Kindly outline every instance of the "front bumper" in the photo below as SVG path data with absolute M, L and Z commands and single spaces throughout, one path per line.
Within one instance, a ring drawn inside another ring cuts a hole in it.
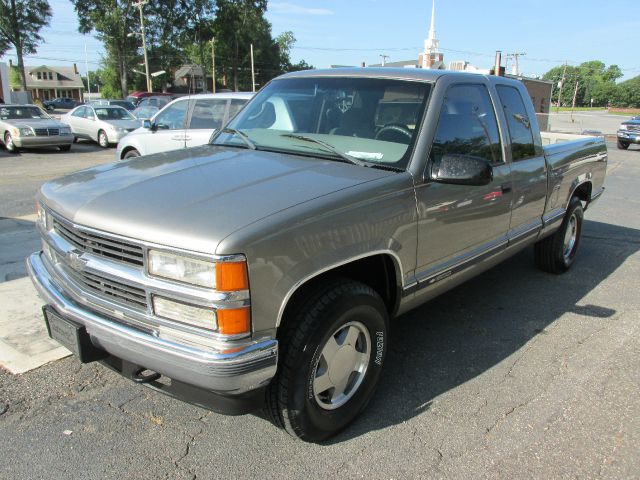
M 42 147 L 55 146 L 59 146 L 72 145 L 74 137 L 72 133 L 67 135 L 37 136 L 13 137 L 13 141 L 17 148 L 22 148 Z
M 128 326 L 77 303 L 64 294 L 64 290 L 57 285 L 54 278 L 48 271 L 41 257 L 42 251 L 31 255 L 27 260 L 27 267 L 31 278 L 43 299 L 54 307 L 61 315 L 84 326 L 95 346 L 118 358 L 164 375 L 183 384 L 206 390 L 225 397 L 239 396 L 267 385 L 276 372 L 278 344 L 277 340 L 270 339 L 238 346 L 230 342 L 228 350 L 209 349 L 205 350 L 191 347 L 166 340 Z
M 617 130 L 617 136 L 618 140 L 621 140 L 627 142 L 636 144 L 640 144 L 640 132 L 631 131 L 623 130 Z
M 109 142 L 110 143 L 117 143 L 123 138 L 131 132 L 127 131 L 122 132 L 118 131 L 108 130 L 106 131 Z

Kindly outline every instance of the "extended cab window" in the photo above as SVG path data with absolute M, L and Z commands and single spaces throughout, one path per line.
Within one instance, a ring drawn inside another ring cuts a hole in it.
M 189 129 L 219 129 L 223 123 L 227 100 L 223 99 L 202 99 L 196 101 L 194 107 L 191 117 Z
M 171 130 L 184 128 L 186 114 L 189 102 L 185 100 L 179 101 L 169 106 L 163 110 L 155 117 L 154 122 L 158 129 L 166 129 Z
M 438 161 L 443 155 L 450 154 L 467 155 L 483 158 L 493 164 L 503 163 L 499 131 L 493 105 L 487 89 L 484 85 L 467 84 L 465 85 L 454 85 L 449 88 L 446 94 L 433 143 L 430 156 L 431 161 Z
M 512 160 L 516 161 L 525 159 L 536 156 L 536 153 L 530 121 L 524 103 L 520 94 L 516 88 L 502 85 L 498 85 L 497 90 L 505 112 L 511 141 Z

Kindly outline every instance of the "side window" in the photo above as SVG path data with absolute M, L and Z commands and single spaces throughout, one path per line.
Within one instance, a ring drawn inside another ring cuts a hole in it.
M 516 88 L 502 85 L 498 85 L 497 89 L 499 97 L 504 109 L 511 141 L 512 157 L 513 161 L 521 160 L 536 156 L 536 151 L 533 138 L 530 121 L 526 111 L 525 105 L 519 92 Z
M 450 86 L 445 97 L 430 155 L 430 161 L 438 161 L 443 155 L 450 154 L 467 155 L 483 158 L 493 164 L 503 163 L 499 131 L 493 105 L 487 89 L 484 85 L 465 84 Z
M 95 114 L 93 109 L 89 107 L 85 107 L 85 111 L 84 115 L 86 119 L 87 118 L 90 119 L 95 117 Z
M 242 109 L 247 102 L 247 100 L 245 99 L 232 99 L 230 102 L 228 118 L 231 119 Z
M 155 123 L 158 129 L 167 129 L 171 130 L 184 128 L 186 114 L 189 103 L 188 101 L 179 101 L 166 108 L 155 117 Z
M 192 129 L 218 129 L 222 126 L 227 100 L 215 99 L 202 99 L 196 101 L 192 113 L 189 128 Z
M 72 116 L 77 117 L 84 118 L 85 116 L 85 111 L 88 109 L 85 107 L 81 107 L 77 109 L 76 109 L 72 115 Z

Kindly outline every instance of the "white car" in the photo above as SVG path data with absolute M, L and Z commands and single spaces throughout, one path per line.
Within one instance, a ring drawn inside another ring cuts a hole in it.
M 125 135 L 139 127 L 140 122 L 124 108 L 119 106 L 82 105 L 61 116 L 61 122 L 70 126 L 72 132 L 76 139 L 85 139 L 96 141 L 101 147 L 106 148 L 110 145 L 118 143 Z
M 118 144 L 116 154 L 117 160 L 203 145 L 209 142 L 211 135 L 237 113 L 254 94 L 253 93 L 231 92 L 232 93 L 203 94 L 181 97 L 171 102 L 158 112 L 149 121 L 145 120 L 143 126 L 125 136 Z

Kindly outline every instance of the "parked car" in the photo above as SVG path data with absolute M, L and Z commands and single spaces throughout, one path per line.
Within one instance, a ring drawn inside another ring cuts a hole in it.
M 173 94 L 164 92 L 144 92 L 136 91 L 127 96 L 126 100 L 131 101 L 134 105 L 138 106 L 139 103 L 142 99 L 150 97 L 165 97 L 169 99 L 169 102 L 173 98 Z
M 621 124 L 617 132 L 617 148 L 626 150 L 632 144 L 640 144 L 640 118 L 637 119 L 633 118 L 626 121 Z
M 119 106 L 124 108 L 129 111 L 135 110 L 135 105 L 131 102 L 127 100 L 111 99 L 96 99 L 98 100 L 93 100 L 87 103 L 88 105 L 101 106 L 111 105 L 112 106 Z
M 270 81 L 207 145 L 101 166 L 45 184 L 38 193 L 38 226 L 45 250 L 32 254 L 27 263 L 30 275 L 47 304 L 44 310 L 49 333 L 85 362 L 99 360 L 137 383 L 222 413 L 238 414 L 260 408 L 291 435 L 309 441 L 322 441 L 347 426 L 367 405 L 380 378 L 391 339 L 388 335 L 390 320 L 477 275 L 527 247 L 534 247 L 535 262 L 542 270 L 559 275 L 576 262 L 585 211 L 602 195 L 608 160 L 604 138 L 550 133 L 549 145 L 543 146 L 531 97 L 520 80 L 431 69 L 358 68 L 295 72 Z
M 55 109 L 70 109 L 75 108 L 77 104 L 75 100 L 71 98 L 56 98 L 56 99 L 45 101 L 44 100 L 43 105 L 47 110 L 51 111 Z
M 17 153 L 20 148 L 47 147 L 55 146 L 64 151 L 69 151 L 73 141 L 73 136 L 69 127 L 51 117 L 37 105 L 21 105 L 1 104 L 0 109 L 0 141 L 10 153 Z
M 202 94 L 180 97 L 169 104 L 157 113 L 140 128 L 129 134 L 119 142 L 116 152 L 116 158 L 121 159 L 202 145 L 207 143 L 216 129 L 218 129 L 237 113 L 253 95 L 252 93 L 237 93 Z
M 147 120 L 152 118 L 160 109 L 154 106 L 145 106 L 141 107 L 136 107 L 131 113 L 139 120 Z
M 97 142 L 101 147 L 106 148 L 111 144 L 117 144 L 125 135 L 134 130 L 139 126 L 139 121 L 130 113 L 124 108 L 117 106 L 103 106 L 83 105 L 61 116 L 61 121 L 70 126 L 72 132 L 77 139 L 88 139 Z

